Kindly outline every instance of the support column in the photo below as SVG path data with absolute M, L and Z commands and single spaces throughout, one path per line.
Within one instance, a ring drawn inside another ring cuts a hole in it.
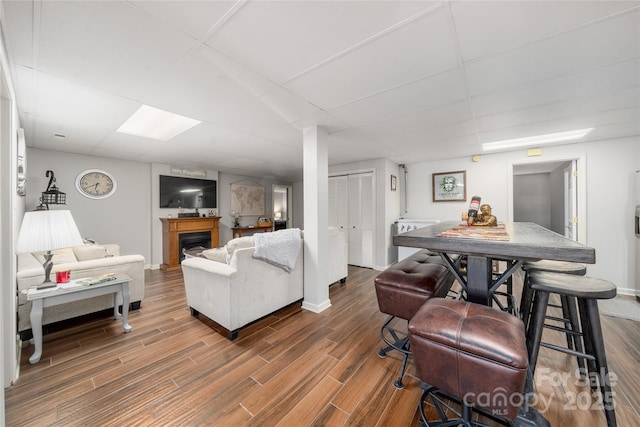
M 328 138 L 326 130 L 322 127 L 314 126 L 303 129 L 303 159 L 304 223 L 304 295 L 303 308 L 314 312 L 321 312 L 332 305 L 329 299 L 328 270 Z

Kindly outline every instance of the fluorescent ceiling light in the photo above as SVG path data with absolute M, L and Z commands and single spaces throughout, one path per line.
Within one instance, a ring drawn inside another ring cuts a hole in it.
M 593 130 L 593 128 L 588 128 L 584 129 L 533 136 L 507 140 L 483 143 L 482 146 L 483 152 L 509 149 L 512 148 L 529 147 L 549 144 L 579 139 L 583 137 Z
M 117 132 L 159 140 L 166 141 L 200 123 L 200 121 L 145 105 L 142 105 L 121 127 L 117 129 Z
M 202 191 L 199 189 L 183 189 L 179 191 L 182 193 L 190 193 Z

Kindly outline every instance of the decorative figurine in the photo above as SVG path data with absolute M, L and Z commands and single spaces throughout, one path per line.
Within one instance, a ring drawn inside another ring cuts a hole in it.
M 497 219 L 492 213 L 492 207 L 488 204 L 482 204 L 480 207 L 480 212 L 477 216 L 473 221 L 471 225 L 476 226 L 497 226 Z

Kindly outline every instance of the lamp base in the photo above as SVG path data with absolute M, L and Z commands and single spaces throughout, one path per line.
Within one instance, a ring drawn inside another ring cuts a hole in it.
M 37 284 L 36 289 L 39 290 L 57 287 L 57 284 L 53 282 L 45 282 L 43 283 L 38 285 Z

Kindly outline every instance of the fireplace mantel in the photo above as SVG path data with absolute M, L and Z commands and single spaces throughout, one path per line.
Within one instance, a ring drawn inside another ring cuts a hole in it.
M 187 233 L 209 231 L 211 234 L 211 247 L 219 247 L 219 223 L 220 217 L 187 217 L 185 218 L 159 218 L 162 222 L 163 244 L 163 262 L 160 266 L 162 270 L 168 271 L 180 269 L 179 256 L 179 235 L 182 233 Z

